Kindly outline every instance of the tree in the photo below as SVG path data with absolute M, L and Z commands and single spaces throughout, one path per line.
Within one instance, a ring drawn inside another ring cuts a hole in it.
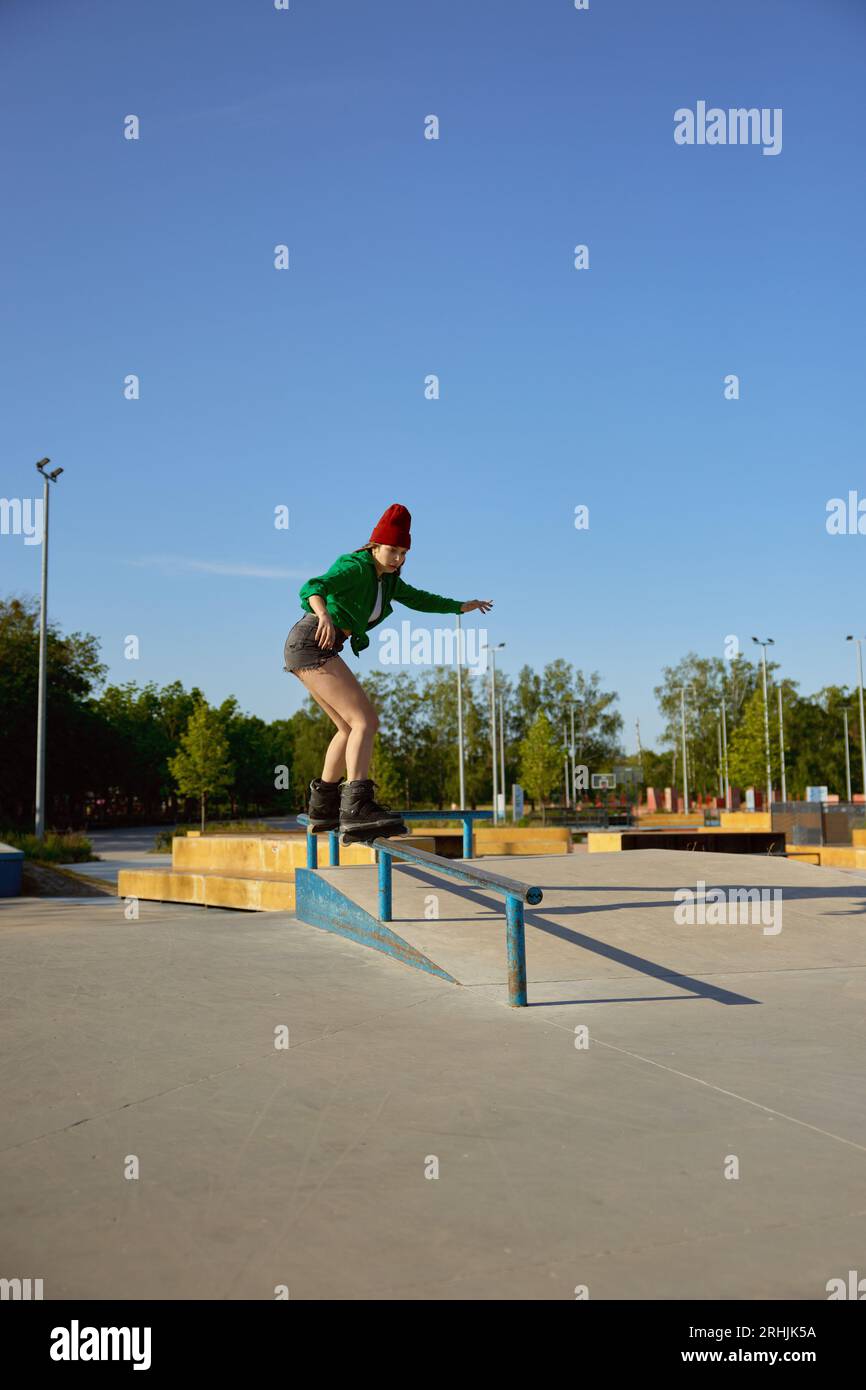
M 763 690 L 757 688 L 746 702 L 741 719 L 729 741 L 729 773 L 731 781 L 744 786 L 753 784 L 764 789 L 766 785 L 767 767 Z M 770 760 L 771 782 L 776 783 L 780 777 L 780 759 L 778 737 L 774 739 L 772 722 L 770 728 Z
M 663 668 L 663 681 L 655 690 L 656 701 L 666 722 L 663 738 L 676 756 L 681 776 L 681 688 L 685 688 L 686 739 L 690 790 L 717 795 L 719 783 L 718 726 L 723 695 L 726 705 L 729 744 L 733 746 L 733 734 L 754 692 L 760 688 L 760 670 L 741 657 L 731 661 L 729 670 L 721 657 L 704 658 L 691 651 L 676 666 Z M 731 765 L 731 781 L 736 780 Z
M 521 780 L 534 804 L 540 801 L 543 824 L 545 817 L 545 800 L 558 780 L 561 767 L 561 748 L 551 723 L 545 714 L 539 711 L 520 747 L 520 766 Z
M 229 746 L 220 715 L 202 701 L 191 716 L 186 730 L 181 739 L 181 750 L 168 761 L 181 794 L 199 797 L 201 805 L 201 830 L 205 830 L 206 805 L 208 797 L 224 792 L 230 785 L 235 771 L 229 756 Z
M 99 642 L 94 636 L 78 633 L 62 636 L 54 623 L 47 623 L 47 658 L 48 664 L 46 730 L 47 763 L 46 782 L 47 825 L 81 823 L 90 767 L 99 750 L 99 721 L 94 719 L 88 702 L 92 692 L 104 678 L 106 669 L 99 660 Z M 0 601 L 0 821 L 24 826 L 34 816 L 39 627 L 39 603 L 31 596 Z
M 617 692 L 602 691 L 600 674 L 596 672 L 586 674 L 578 669 L 574 684 L 576 762 L 596 771 L 609 770 L 610 766 L 620 755 L 623 724 L 622 717 L 614 706 L 618 699 Z

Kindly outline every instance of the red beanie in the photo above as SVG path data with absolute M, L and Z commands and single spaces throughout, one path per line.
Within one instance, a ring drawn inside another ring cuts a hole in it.
M 370 543 L 399 547 L 408 550 L 411 544 L 410 530 L 411 516 L 407 508 L 399 504 L 394 504 L 388 507 L 371 533 Z

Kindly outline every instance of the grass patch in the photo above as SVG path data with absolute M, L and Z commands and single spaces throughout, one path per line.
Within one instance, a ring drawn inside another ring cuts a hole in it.
M 274 827 L 259 821 L 253 823 L 241 822 L 221 822 L 206 822 L 204 834 L 287 834 L 285 827 Z M 166 828 L 158 832 L 151 853 L 171 853 L 173 837 L 185 837 L 191 832 L 199 833 L 201 829 L 200 823 L 191 823 Z
M 13 830 L 0 830 L 0 840 L 15 848 L 22 850 L 27 860 L 39 863 L 72 863 L 93 861 L 98 858 L 92 852 L 92 844 L 86 836 L 77 832 L 49 832 L 41 839 L 32 833 L 25 833 Z

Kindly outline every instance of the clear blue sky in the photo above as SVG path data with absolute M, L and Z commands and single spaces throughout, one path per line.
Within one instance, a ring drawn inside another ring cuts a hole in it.
M 387 503 L 403 501 L 415 515 L 408 581 L 460 598 L 493 597 L 487 628 L 509 673 L 563 656 L 619 690 L 630 750 L 637 716 L 647 745 L 660 729 L 652 693 L 662 667 L 690 650 L 721 655 L 726 634 L 774 636 L 781 668 L 807 691 L 854 676 L 850 631 L 866 633 L 866 536 L 828 536 L 826 500 L 866 488 L 864 423 L 866 6 L 859 0 L 596 0 L 582 13 L 569 0 L 295 1 L 282 13 L 269 1 L 4 0 L 0 6 L 4 366 L 0 379 L 0 496 L 33 496 L 39 456 L 65 468 L 52 502 L 50 615 L 65 628 L 98 634 L 111 679 L 198 684 L 213 703 L 234 692 L 244 709 L 270 719 L 298 708 L 300 686 L 282 671 L 282 641 L 299 613 L 298 585 L 363 540 Z M 755 146 L 677 146 L 673 111 L 697 104 L 783 108 L 783 152 L 770 158 Z M 0 536 L 0 593 L 37 591 L 40 549 Z M 576 243 L 590 245 L 590 270 L 571 268 Z M 141 400 L 123 399 L 126 374 L 141 376 Z M 275 244 L 289 244 L 290 271 L 273 269 Z M 424 400 L 426 374 L 441 376 L 441 400 Z M 139 635 L 141 660 L 123 660 L 123 638 Z M 741 377 L 741 400 L 723 399 L 727 373 Z M 140 116 L 140 141 L 122 138 L 126 115 Z M 574 530 L 575 505 L 590 506 L 590 530 Z M 290 507 L 290 530 L 274 530 L 273 508 Z M 442 122 L 438 143 L 422 138 L 428 114 Z

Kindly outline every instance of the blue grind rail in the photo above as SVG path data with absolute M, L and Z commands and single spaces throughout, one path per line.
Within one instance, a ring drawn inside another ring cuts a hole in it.
M 543 900 L 542 890 L 476 866 L 462 866 L 459 861 L 450 860 L 417 848 L 403 847 L 397 842 L 379 837 L 372 843 L 377 852 L 379 897 L 378 908 L 379 921 L 386 924 L 392 920 L 392 861 L 396 858 L 408 863 L 415 864 L 485 890 L 502 894 L 506 900 L 506 946 L 507 952 L 509 1004 L 516 1007 L 527 1006 L 525 947 L 524 904 L 536 905 Z
M 346 937 L 390 955 L 404 963 L 437 975 L 453 983 L 460 983 L 416 948 L 397 935 L 388 925 L 393 919 L 393 860 L 397 859 L 503 896 L 505 900 L 509 1004 L 516 1007 L 527 1006 L 524 904 L 535 906 L 543 900 L 542 888 L 517 881 L 476 865 L 445 858 L 394 840 L 379 838 L 369 842 L 376 852 L 378 883 L 378 917 L 373 916 L 339 890 L 337 878 L 324 878 L 318 874 L 315 854 L 316 834 L 308 834 L 308 869 L 296 869 L 296 915 L 300 920 Z M 311 841 L 314 848 L 311 863 L 309 848 Z M 338 863 L 332 851 L 331 866 Z
M 492 820 L 492 812 L 461 809 L 456 811 L 414 811 L 410 810 L 395 812 L 404 821 L 428 821 L 461 820 L 463 831 L 463 859 L 473 859 L 473 823 L 477 820 Z M 299 823 L 307 829 L 307 868 L 318 868 L 318 850 L 316 833 L 309 830 L 309 817 L 304 813 L 297 817 Z M 339 865 L 339 831 L 328 831 L 329 839 L 329 863 L 331 867 Z

